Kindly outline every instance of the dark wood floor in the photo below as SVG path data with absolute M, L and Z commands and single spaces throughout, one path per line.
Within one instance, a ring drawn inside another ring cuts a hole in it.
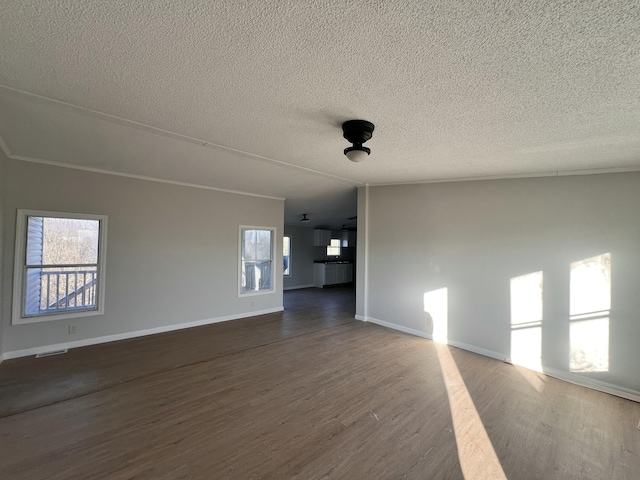
M 351 288 L 293 290 L 285 294 L 285 312 L 97 346 L 74 349 L 59 357 L 14 359 L 0 364 L 0 479 L 289 479 L 479 479 L 640 479 L 640 405 L 430 341 L 353 320 L 355 299 Z

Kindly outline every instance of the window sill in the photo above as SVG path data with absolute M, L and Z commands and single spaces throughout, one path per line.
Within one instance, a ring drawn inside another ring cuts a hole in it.
M 78 318 L 102 315 L 105 313 L 99 310 L 81 310 L 83 311 L 78 311 L 59 313 L 53 313 L 33 316 L 13 318 L 12 321 L 12 325 L 18 325 L 40 323 L 58 320 L 74 319 Z
M 243 292 L 239 292 L 238 296 L 239 298 L 251 296 L 266 295 L 275 293 L 275 289 L 270 289 L 272 290 L 251 291 Z

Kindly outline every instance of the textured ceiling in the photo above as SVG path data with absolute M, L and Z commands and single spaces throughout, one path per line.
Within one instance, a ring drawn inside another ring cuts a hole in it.
M 338 227 L 355 212 L 354 185 L 498 176 L 537 175 L 579 170 L 640 168 L 640 4 L 636 1 L 431 1 L 330 0 L 190 1 L 14 0 L 0 4 L 0 85 L 0 133 L 12 155 L 286 198 L 287 223 L 316 208 L 323 222 Z M 352 164 L 341 153 L 348 144 L 341 136 L 340 123 L 351 118 L 364 118 L 377 124 L 366 163 Z

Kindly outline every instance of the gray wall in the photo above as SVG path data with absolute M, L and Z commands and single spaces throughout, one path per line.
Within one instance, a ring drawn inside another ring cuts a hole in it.
M 5 353 L 44 346 L 233 316 L 248 316 L 256 312 L 282 308 L 282 242 L 284 207 L 283 201 L 167 184 L 17 161 L 2 156 L 5 183 L 0 198 L 5 198 L 1 210 L 4 220 L 1 315 L 4 332 L 2 343 Z M 34 324 L 11 326 L 10 321 L 16 208 L 99 214 L 108 214 L 105 315 L 71 320 L 50 321 Z M 277 227 L 276 293 L 238 298 L 238 227 L 242 225 Z M 68 335 L 68 324 L 77 325 L 77 335 Z
M 424 293 L 446 288 L 448 293 L 448 337 L 451 342 L 503 358 L 510 357 L 510 280 L 537 271 L 543 271 L 542 363 L 548 371 L 564 372 L 566 378 L 581 378 L 637 393 L 640 389 L 638 346 L 640 342 L 640 195 L 640 172 L 580 176 L 396 186 L 370 187 L 368 206 L 359 205 L 359 231 L 361 235 L 368 208 L 366 285 L 360 282 L 357 313 L 408 331 L 430 335 L 432 331 L 424 303 Z M 605 253 L 611 254 L 611 309 L 609 317 L 609 368 L 604 372 L 576 373 L 569 370 L 569 317 L 570 265 L 574 262 Z M 359 190 L 359 203 L 365 199 L 365 189 Z M 367 305 L 363 304 L 367 285 Z
M 292 238 L 291 276 L 284 277 L 284 289 L 292 289 L 313 286 L 313 267 L 314 255 L 313 238 L 314 236 L 312 228 L 287 225 L 284 226 L 285 235 L 290 235 Z

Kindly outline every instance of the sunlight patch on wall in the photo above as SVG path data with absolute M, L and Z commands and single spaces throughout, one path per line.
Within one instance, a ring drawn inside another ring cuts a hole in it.
M 482 421 L 449 349 L 447 345 L 435 345 L 447 392 L 460 464 L 465 480 L 489 479 L 494 480 L 507 480 L 506 476 Z
M 510 353 L 511 363 L 542 372 L 541 354 L 543 309 L 543 271 L 538 271 L 532 273 L 512 278 L 510 283 L 511 305 L 511 348 Z
M 608 371 L 609 365 L 608 366 L 609 354 L 608 350 L 609 344 L 609 318 L 597 319 L 571 322 L 570 331 L 571 354 L 570 361 L 570 371 L 575 372 L 604 372 Z
M 424 310 L 430 317 L 433 323 L 433 340 L 440 343 L 447 343 L 448 339 L 448 288 L 443 288 L 424 293 Z
M 571 263 L 570 280 L 570 372 L 606 372 L 609 368 L 609 341 L 611 298 L 611 253 L 600 255 Z

